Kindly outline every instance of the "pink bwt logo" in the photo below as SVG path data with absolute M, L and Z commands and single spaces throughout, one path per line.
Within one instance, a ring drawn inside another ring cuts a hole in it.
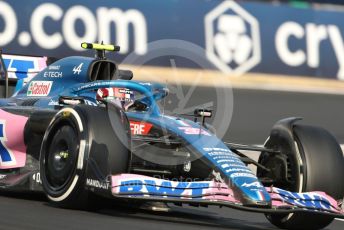
M 26 160 L 26 147 L 24 143 L 24 128 L 28 118 L 23 116 L 12 114 L 0 109 L 0 118 L 1 116 L 0 125 L 0 169 L 19 168 L 25 166 Z
M 13 155 L 10 150 L 6 147 L 6 143 L 7 139 L 5 133 L 6 135 L 6 131 L 5 129 L 6 125 L 6 121 L 0 120 L 0 154 L 1 160 L 0 165 L 3 166 L 8 166 L 15 165 L 16 163 L 16 161 Z

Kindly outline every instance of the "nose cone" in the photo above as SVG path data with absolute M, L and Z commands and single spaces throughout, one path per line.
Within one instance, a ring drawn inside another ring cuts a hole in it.
M 235 181 L 233 181 L 235 185 L 236 185 L 234 189 L 233 188 L 236 197 L 246 206 L 254 206 L 267 207 L 271 207 L 271 199 L 269 194 L 266 190 L 264 186 L 255 178 L 251 178 L 241 177 L 243 178 L 238 178 L 237 177 Z

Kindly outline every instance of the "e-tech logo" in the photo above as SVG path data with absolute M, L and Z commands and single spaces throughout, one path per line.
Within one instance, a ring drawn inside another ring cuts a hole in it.
M 34 8 L 29 18 L 21 19 L 30 21 L 28 31 L 18 31 L 18 25 L 22 22 L 18 22 L 18 18 L 15 9 L 8 3 L 0 0 L 0 23 L 2 20 L 5 28 L 0 28 L 0 47 L 8 44 L 17 39 L 19 46 L 26 47 L 33 43 L 44 49 L 56 49 L 65 43 L 71 48 L 75 50 L 81 50 L 80 43 L 86 41 L 94 42 L 95 41 L 104 41 L 104 43 L 110 43 L 115 42 L 121 45 L 120 53 L 129 53 L 129 44 L 133 41 L 129 39 L 129 27 L 133 27 L 133 38 L 134 50 L 136 54 L 142 55 L 147 52 L 147 27 L 144 15 L 139 11 L 135 9 L 129 9 L 125 11 L 118 8 L 97 7 L 95 12 L 82 5 L 74 5 L 67 9 L 63 9 L 58 5 L 54 3 L 44 3 Z M 115 26 L 115 35 L 111 34 L 113 25 Z
M 231 0 L 229 0 L 222 3 L 207 14 L 205 18 L 206 44 L 206 51 L 208 59 L 222 71 L 226 73 L 241 74 L 248 71 L 260 62 L 261 58 L 259 25 L 257 19 L 255 18 L 238 4 Z

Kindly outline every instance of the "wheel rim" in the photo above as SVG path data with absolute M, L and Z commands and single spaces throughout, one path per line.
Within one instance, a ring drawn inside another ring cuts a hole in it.
M 50 188 L 54 191 L 60 191 L 68 187 L 75 174 L 79 144 L 78 143 L 77 134 L 74 128 L 69 125 L 65 125 L 55 132 L 55 133 L 51 139 L 52 140 L 50 146 L 47 146 L 46 158 L 45 165 L 45 172 L 48 183 Z
M 304 169 L 303 165 L 302 152 L 300 152 L 299 145 L 297 140 L 293 143 L 298 155 L 294 157 L 287 153 L 272 154 L 267 152 L 263 152 L 259 158 L 258 162 L 263 165 L 267 166 L 268 168 L 281 170 L 282 165 L 278 165 L 278 167 L 273 167 L 275 163 L 273 159 L 285 159 L 285 166 L 283 163 L 283 169 L 282 174 L 285 175 L 285 180 L 281 181 L 281 180 L 273 182 L 274 186 L 290 191 L 297 192 L 303 192 L 303 181 Z M 268 148 L 279 150 L 281 152 L 284 150 L 274 145 L 267 140 L 264 146 Z M 262 177 L 267 176 L 270 174 L 258 168 L 257 173 L 258 177 Z M 273 173 L 271 174 L 272 178 L 273 178 Z M 298 174 L 298 170 L 300 170 Z

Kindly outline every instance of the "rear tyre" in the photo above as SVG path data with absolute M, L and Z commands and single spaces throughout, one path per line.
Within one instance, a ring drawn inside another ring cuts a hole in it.
M 290 132 L 292 139 L 285 135 L 285 130 L 274 127 L 270 137 L 265 145 L 266 147 L 280 150 L 281 155 L 275 155 L 265 152 L 262 153 L 258 162 L 272 169 L 273 173 L 269 175 L 264 171 L 260 169 L 257 170 L 258 177 L 274 177 L 280 180 L 275 186 L 294 192 L 324 191 L 329 195 L 336 199 L 342 198 L 344 191 L 344 187 L 338 178 L 344 175 L 344 160 L 342 150 L 334 137 L 329 132 L 324 129 L 317 127 L 302 125 L 291 125 Z M 277 227 L 285 229 L 320 229 L 325 227 L 331 223 L 333 218 L 328 216 L 304 213 L 295 213 L 287 215 L 267 215 L 267 219 Z M 285 161 L 286 168 L 282 170 L 277 170 L 277 168 L 285 168 L 280 166 L 276 167 L 276 163 L 280 162 L 283 166 L 282 161 Z M 277 130 L 284 130 L 280 132 Z

